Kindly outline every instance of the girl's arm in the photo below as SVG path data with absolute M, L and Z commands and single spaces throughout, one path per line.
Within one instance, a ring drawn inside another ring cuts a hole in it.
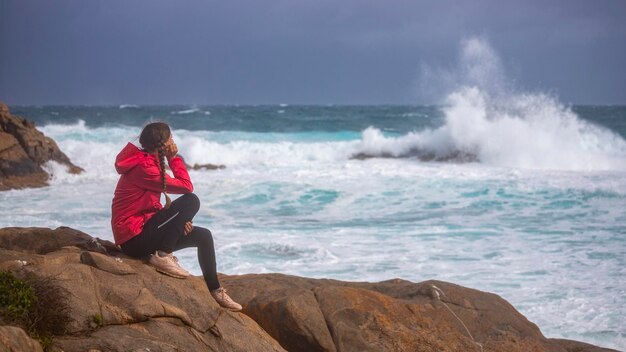
M 181 194 L 193 192 L 193 185 L 183 161 L 181 157 L 176 156 L 169 159 L 169 165 L 175 177 L 170 177 L 166 172 L 165 177 L 167 188 L 167 192 L 173 194 Z M 151 165 L 147 165 L 139 175 L 135 181 L 141 187 L 152 191 L 159 192 L 163 192 L 163 186 L 159 167 L 155 164 Z

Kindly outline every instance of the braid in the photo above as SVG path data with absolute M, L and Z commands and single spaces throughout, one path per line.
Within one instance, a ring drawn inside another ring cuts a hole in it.
M 163 145 L 158 148 L 159 161 L 160 167 L 160 171 L 162 183 L 162 192 L 164 193 L 166 202 L 165 207 L 166 209 L 170 207 L 171 203 L 171 199 L 169 197 L 167 193 L 167 190 L 165 174 L 165 154 L 163 150 Z
M 165 167 L 165 153 L 166 155 L 165 146 L 166 142 L 171 138 L 171 132 L 169 127 L 166 123 L 160 122 L 154 122 L 145 126 L 141 133 L 139 140 L 144 149 L 151 153 L 157 152 L 158 154 L 160 170 L 160 174 L 162 183 L 162 192 L 164 193 L 166 202 L 165 208 L 170 208 L 171 200 L 167 193 L 167 189 Z

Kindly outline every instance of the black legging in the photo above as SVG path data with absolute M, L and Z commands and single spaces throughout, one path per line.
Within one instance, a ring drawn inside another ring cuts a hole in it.
M 217 277 L 214 245 L 211 232 L 205 228 L 194 226 L 192 231 L 188 235 L 184 235 L 184 226 L 186 222 L 191 221 L 199 209 L 200 201 L 194 193 L 187 193 L 172 202 L 170 208 L 160 210 L 145 224 L 141 233 L 121 245 L 123 252 L 131 257 L 142 257 L 153 253 L 158 250 L 168 253 L 185 248 L 198 247 L 198 259 L 207 287 L 211 290 L 219 289 L 220 285 Z

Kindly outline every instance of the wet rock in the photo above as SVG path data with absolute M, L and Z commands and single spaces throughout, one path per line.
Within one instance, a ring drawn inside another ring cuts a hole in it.
M 197 163 L 192 165 L 188 164 L 185 164 L 187 169 L 192 170 L 213 170 L 224 169 L 227 167 L 223 165 L 205 164 L 197 164 Z
M 14 188 L 39 187 L 46 186 L 50 175 L 43 169 L 42 165 L 49 161 L 54 161 L 67 166 L 70 173 L 82 173 L 83 169 L 73 164 L 52 139 L 37 130 L 33 122 L 20 117 L 11 115 L 8 107 L 0 102 L 0 191 Z

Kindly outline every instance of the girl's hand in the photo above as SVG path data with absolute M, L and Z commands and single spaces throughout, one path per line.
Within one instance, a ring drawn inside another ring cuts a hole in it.
M 184 234 L 185 236 L 192 232 L 193 228 L 192 221 L 189 221 L 185 223 L 184 228 Z
M 175 156 L 178 152 L 178 150 L 176 144 L 174 143 L 173 139 L 170 138 L 166 144 L 165 147 L 165 154 L 168 159 L 169 159 Z

